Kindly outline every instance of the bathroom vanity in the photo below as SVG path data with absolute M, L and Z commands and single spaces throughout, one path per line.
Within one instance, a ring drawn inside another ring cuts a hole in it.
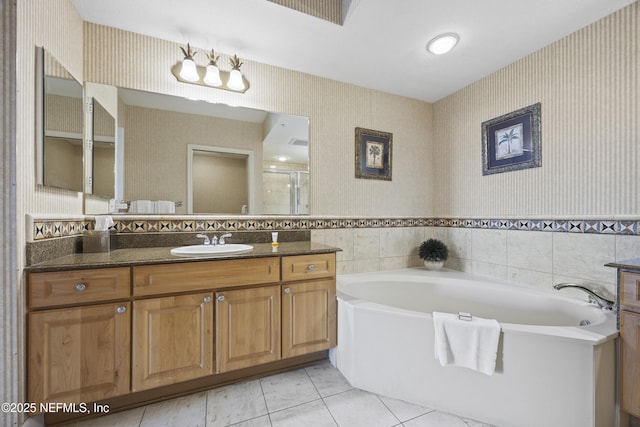
M 28 268 L 27 290 L 28 312 L 28 401 L 78 403 L 108 405 L 111 411 L 140 405 L 310 363 L 327 357 L 327 350 L 336 345 L 336 306 L 335 253 L 338 249 L 307 242 L 290 242 L 273 249 L 270 244 L 256 244 L 252 252 L 224 258 L 179 258 L 171 255 L 169 248 L 123 249 L 104 254 L 75 254 Z M 45 414 L 53 422 L 64 421 L 71 414 Z
M 620 375 L 619 388 L 621 409 L 636 418 L 640 418 L 640 350 L 639 346 L 640 340 L 640 258 L 607 264 L 607 266 L 618 268 L 618 292 L 620 339 Z

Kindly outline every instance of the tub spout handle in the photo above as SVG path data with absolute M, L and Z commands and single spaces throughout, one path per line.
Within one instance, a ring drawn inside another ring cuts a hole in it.
M 554 289 L 559 290 L 565 288 L 574 288 L 579 289 L 585 292 L 589 295 L 589 302 L 595 303 L 597 305 L 602 309 L 615 311 L 615 302 L 605 298 L 597 294 L 592 290 L 586 287 L 572 283 L 561 283 L 553 286 Z

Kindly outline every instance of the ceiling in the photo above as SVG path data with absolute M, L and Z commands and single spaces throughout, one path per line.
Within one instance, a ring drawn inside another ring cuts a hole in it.
M 511 63 L 635 1 L 632 0 L 343 0 L 342 26 L 279 5 L 266 0 L 71 0 L 83 20 L 193 46 L 204 49 L 214 48 L 228 54 L 236 53 L 243 59 L 264 63 L 429 102 L 434 102 Z M 460 35 L 459 45 L 447 55 L 436 56 L 426 52 L 425 46 L 435 35 L 453 31 Z

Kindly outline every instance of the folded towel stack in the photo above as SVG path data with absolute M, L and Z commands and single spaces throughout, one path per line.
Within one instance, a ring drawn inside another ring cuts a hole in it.
M 130 207 L 129 212 L 132 213 L 146 214 L 151 213 L 155 213 L 155 204 L 150 200 L 135 200 L 130 202 Z
M 458 366 L 472 369 L 487 375 L 492 375 L 495 371 L 497 352 L 501 328 L 497 320 L 474 317 L 470 320 L 462 320 L 457 314 L 434 312 L 433 317 L 435 332 L 435 343 L 434 348 L 435 356 L 442 366 Z
M 162 214 L 174 214 L 175 212 L 175 202 L 163 200 L 155 202 L 156 206 L 155 207 L 155 213 Z
M 162 201 L 140 200 L 135 200 L 130 202 L 129 213 L 136 214 L 175 214 L 175 202 L 169 201 Z

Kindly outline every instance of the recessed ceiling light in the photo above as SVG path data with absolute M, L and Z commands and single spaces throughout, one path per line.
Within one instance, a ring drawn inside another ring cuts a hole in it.
M 446 33 L 437 36 L 433 39 L 427 44 L 427 50 L 431 53 L 439 55 L 449 52 L 459 41 L 459 35 L 455 33 Z
M 287 157 L 285 156 L 276 156 L 276 159 L 282 162 L 286 161 L 287 159 Z

